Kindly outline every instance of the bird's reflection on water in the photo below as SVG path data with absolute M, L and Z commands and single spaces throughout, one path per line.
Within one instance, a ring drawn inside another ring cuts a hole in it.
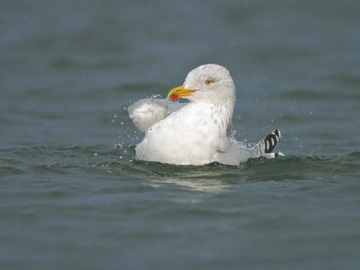
M 166 185 L 172 185 L 193 191 L 196 191 L 212 193 L 224 193 L 237 182 L 233 180 L 236 167 L 222 165 L 215 163 L 204 166 L 179 166 L 156 163 L 136 162 L 139 164 L 147 164 L 146 169 L 148 172 L 149 185 L 156 187 L 160 187 Z M 231 169 L 234 169 L 233 174 Z

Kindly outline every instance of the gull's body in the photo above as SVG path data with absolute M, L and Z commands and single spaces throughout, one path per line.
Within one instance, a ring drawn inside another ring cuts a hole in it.
M 187 98 L 190 102 L 185 104 L 172 102 L 164 100 L 147 99 L 138 101 L 129 108 L 129 114 L 135 125 L 141 130 L 146 132 L 145 137 L 141 143 L 136 146 L 136 154 L 138 160 L 153 161 L 181 165 L 201 165 L 216 162 L 224 164 L 236 165 L 253 157 L 268 156 L 280 137 L 278 130 L 268 135 L 267 139 L 261 141 L 252 148 L 248 148 L 242 143 L 231 137 L 229 131 L 235 103 L 235 86 L 228 70 L 220 65 L 208 64 L 196 68 L 188 74 L 183 85 L 170 91 L 168 97 L 170 99 Z

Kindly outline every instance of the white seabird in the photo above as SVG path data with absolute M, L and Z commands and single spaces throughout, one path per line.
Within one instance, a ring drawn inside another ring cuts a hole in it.
M 202 165 L 214 162 L 230 165 L 237 165 L 250 158 L 263 157 L 270 158 L 276 156 L 272 151 L 280 139 L 281 135 L 279 130 L 274 130 L 262 140 L 252 147 L 247 147 L 244 143 L 236 141 L 231 135 L 230 126 L 236 98 L 235 93 L 235 84 L 229 72 L 225 67 L 214 64 L 207 64 L 198 67 L 189 72 L 183 85 L 172 89 L 168 94 L 167 100 L 163 99 L 143 99 L 136 102 L 128 108 L 129 115 L 137 128 L 146 133 L 143 141 L 136 146 L 136 156 L 138 160 L 150 161 L 180 165 Z M 180 98 L 188 99 L 189 103 L 170 102 Z

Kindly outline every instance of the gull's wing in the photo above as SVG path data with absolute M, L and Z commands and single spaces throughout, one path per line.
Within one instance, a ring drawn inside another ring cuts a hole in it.
M 168 116 L 168 115 L 184 106 L 184 103 L 172 102 L 165 99 L 146 98 L 140 100 L 129 106 L 128 111 L 130 119 L 131 119 L 136 127 L 141 131 L 146 132 L 147 129 Z
M 277 153 L 271 153 L 281 138 L 281 134 L 279 130 L 274 130 L 266 136 L 265 139 L 260 140 L 257 144 L 250 148 L 246 146 L 243 142 L 239 142 L 234 139 L 232 139 L 231 145 L 229 151 L 223 153 L 219 152 L 216 157 L 216 161 L 223 164 L 234 165 L 238 165 L 243 162 L 251 158 L 265 157 L 266 158 L 274 158 Z M 281 152 L 279 155 L 283 155 Z
M 274 130 L 266 136 L 264 140 L 259 141 L 256 145 L 251 148 L 254 153 L 258 156 L 271 157 L 275 156 L 275 153 L 271 153 L 279 141 L 281 137 L 281 135 L 280 130 L 276 129 L 277 130 Z

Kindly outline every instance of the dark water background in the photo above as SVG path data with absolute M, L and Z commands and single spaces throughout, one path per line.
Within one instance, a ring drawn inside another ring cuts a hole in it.
M 359 269 L 360 265 L 360 35 L 360 1 L 231 1 L 99 1 L 93 0 L 33 1 L 1 0 L 0 5 L 0 269 Z M 239 139 L 251 142 L 258 140 L 273 128 L 280 128 L 283 136 L 279 149 L 288 156 L 274 160 L 252 160 L 237 167 L 222 166 L 217 164 L 200 167 L 182 167 L 134 161 L 134 147 L 142 138 L 129 121 L 125 108 L 134 101 L 155 94 L 165 95 L 169 89 L 182 83 L 188 71 L 196 66 L 211 62 L 221 64 L 229 68 L 237 84 L 237 105 L 233 123 Z

